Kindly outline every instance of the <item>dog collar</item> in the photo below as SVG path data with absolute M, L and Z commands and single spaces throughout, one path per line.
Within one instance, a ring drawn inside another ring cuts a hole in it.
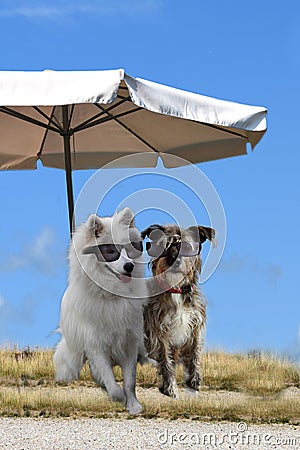
M 171 288 L 166 292 L 172 293 L 187 294 L 192 292 L 194 288 L 192 285 L 185 285 L 180 288 Z
M 157 283 L 160 288 L 164 289 L 165 292 L 171 293 L 186 294 L 190 293 L 194 290 L 195 286 L 193 285 L 184 285 L 180 288 L 169 287 L 166 283 L 161 282 L 158 278 L 155 278 L 156 283 Z

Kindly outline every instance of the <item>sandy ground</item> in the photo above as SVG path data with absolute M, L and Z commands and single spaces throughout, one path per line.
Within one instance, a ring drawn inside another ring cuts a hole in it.
M 106 449 L 126 450 L 175 449 L 192 449 L 251 450 L 279 449 L 281 450 L 300 449 L 300 427 L 285 425 L 248 425 L 244 423 L 212 423 L 196 422 L 185 420 L 168 421 L 153 419 L 114 420 L 108 419 L 41 419 L 19 418 L 0 418 L 0 449 L 27 450 L 31 449 L 40 450 L 65 450 Z
M 113 449 L 120 450 L 183 449 L 208 450 L 212 449 L 229 450 L 264 450 L 269 449 L 292 450 L 300 450 L 300 426 L 286 425 L 249 425 L 243 422 L 239 423 L 219 422 L 215 423 L 189 420 L 180 420 L 146 419 L 140 418 L 128 419 L 125 414 L 121 419 L 66 419 L 0 418 L 0 450 L 6 449 L 21 450 L 108 450 Z M 214 397 L 219 402 L 240 402 L 246 394 L 224 391 L 203 391 L 198 394 L 204 401 L 206 397 Z M 138 399 L 142 400 L 148 396 L 151 390 L 151 398 L 154 403 L 165 402 L 172 404 L 173 400 L 159 394 L 158 389 L 146 389 L 137 388 Z M 287 399 L 300 395 L 300 390 L 295 388 L 288 388 L 279 394 L 280 398 Z M 95 395 L 99 395 L 99 389 L 95 387 Z M 89 393 L 94 389 L 89 387 Z M 184 395 L 183 389 L 180 395 Z

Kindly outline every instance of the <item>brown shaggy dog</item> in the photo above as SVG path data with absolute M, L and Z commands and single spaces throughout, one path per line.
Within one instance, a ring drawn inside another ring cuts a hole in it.
M 197 288 L 198 275 L 201 270 L 201 260 L 199 255 L 201 250 L 201 244 L 208 239 L 212 241 L 215 235 L 215 230 L 207 227 L 198 226 L 182 229 L 175 225 L 162 226 L 154 224 L 142 232 L 142 238 L 149 237 L 150 241 L 146 244 L 148 253 L 151 257 L 152 276 L 149 301 L 145 307 L 144 318 L 145 344 L 149 357 L 157 361 L 159 373 L 162 377 L 162 383 L 159 389 L 163 394 L 176 398 L 177 390 L 175 375 L 176 364 L 181 362 L 184 366 L 185 372 L 185 385 L 189 390 L 198 391 L 201 382 L 200 363 L 200 354 L 203 344 L 203 337 L 206 319 L 206 301 L 200 294 Z

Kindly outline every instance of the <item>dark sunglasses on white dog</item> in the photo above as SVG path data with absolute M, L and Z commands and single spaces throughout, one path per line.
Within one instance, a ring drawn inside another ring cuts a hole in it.
M 166 247 L 165 242 L 160 242 L 152 241 L 150 242 L 146 242 L 146 249 L 149 256 L 157 258 L 159 257 L 163 257 L 167 256 L 170 248 L 172 247 L 176 247 L 178 252 L 178 256 L 182 256 L 187 257 L 197 256 L 200 252 L 201 246 L 199 242 L 194 242 L 192 243 L 184 241 L 173 243 L 168 247 Z
M 104 262 L 111 262 L 116 261 L 120 258 L 121 252 L 123 248 L 125 249 L 127 254 L 130 259 L 137 259 L 142 255 L 143 251 L 143 246 L 142 241 L 135 241 L 137 242 L 132 242 L 124 245 L 120 244 L 102 244 L 85 248 L 83 251 L 83 254 L 95 254 L 98 260 Z

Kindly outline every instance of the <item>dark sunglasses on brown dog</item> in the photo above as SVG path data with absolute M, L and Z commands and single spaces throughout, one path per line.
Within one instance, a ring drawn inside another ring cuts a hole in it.
M 201 246 L 199 242 L 195 242 L 189 243 L 191 242 L 184 241 L 173 243 L 167 248 L 164 242 L 158 243 L 154 241 L 149 241 L 151 242 L 146 242 L 146 249 L 149 256 L 157 258 L 159 257 L 163 257 L 167 256 L 170 248 L 175 246 L 178 252 L 178 256 L 182 256 L 187 257 L 197 256 L 200 252 Z

